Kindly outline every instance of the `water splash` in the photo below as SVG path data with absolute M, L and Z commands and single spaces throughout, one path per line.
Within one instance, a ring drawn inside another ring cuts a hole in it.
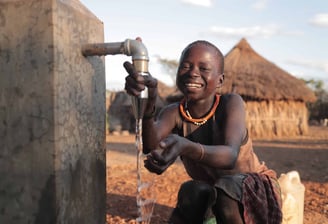
M 136 119 L 136 136 L 135 143 L 137 151 L 137 197 L 136 197 L 138 212 L 139 217 L 136 220 L 138 224 L 149 224 L 152 216 L 154 206 L 156 201 L 154 192 L 152 188 L 154 184 L 154 179 L 144 167 L 144 159 L 145 155 L 143 153 L 142 130 L 142 119 Z M 148 175 L 144 174 L 148 173 Z

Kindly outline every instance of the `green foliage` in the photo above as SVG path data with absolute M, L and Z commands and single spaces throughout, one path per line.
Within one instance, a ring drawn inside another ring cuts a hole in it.
M 313 80 L 315 79 L 306 80 L 302 79 L 306 84 L 308 86 L 314 91 L 317 93 L 318 92 L 324 91 L 323 86 L 324 88 L 324 82 L 321 80 Z
M 311 103 L 307 103 L 307 106 L 310 114 L 309 119 L 311 120 L 315 120 L 319 121 L 322 119 L 328 118 L 328 92 L 323 88 L 325 83 L 321 80 L 315 80 L 311 79 L 309 80 L 303 80 L 314 92 L 317 98 L 316 102 Z
M 215 218 L 211 218 L 205 221 L 204 220 L 204 224 L 216 224 L 217 223 Z

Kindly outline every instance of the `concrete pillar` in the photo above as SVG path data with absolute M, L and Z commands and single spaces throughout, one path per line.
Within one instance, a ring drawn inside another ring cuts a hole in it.
M 106 203 L 105 116 L 105 70 L 104 57 L 82 57 L 81 46 L 86 43 L 104 42 L 103 23 L 77 0 L 0 0 L 0 223 L 25 223 L 38 224 L 63 223 L 72 224 L 76 223 L 97 224 L 105 223 Z

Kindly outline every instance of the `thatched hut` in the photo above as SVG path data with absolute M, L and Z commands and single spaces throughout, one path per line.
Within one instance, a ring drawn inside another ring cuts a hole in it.
M 248 128 L 252 137 L 257 138 L 265 138 L 302 135 L 308 132 L 308 111 L 306 106 L 306 102 L 312 102 L 316 99 L 314 93 L 307 87 L 303 81 L 294 77 L 274 64 L 264 58 L 254 51 L 244 38 L 238 44 L 231 49 L 225 57 L 225 81 L 222 93 L 234 92 L 240 94 L 246 102 Z
M 132 133 L 135 132 L 135 119 L 133 115 L 131 104 L 131 97 L 124 91 L 119 91 L 117 92 L 108 92 L 106 96 L 106 104 L 108 116 L 109 132 L 113 132 L 117 133 L 123 131 L 127 131 Z M 158 82 L 158 96 L 156 101 L 156 105 L 157 113 L 163 106 L 167 104 L 165 98 L 173 92 L 176 88 L 170 87 L 159 81 Z
M 108 117 L 109 131 L 112 132 L 118 133 L 122 131 L 126 131 L 130 132 L 133 128 L 133 122 L 131 108 L 131 100 L 126 92 L 122 91 L 117 91 L 119 92 L 109 92 L 107 95 L 107 109 Z

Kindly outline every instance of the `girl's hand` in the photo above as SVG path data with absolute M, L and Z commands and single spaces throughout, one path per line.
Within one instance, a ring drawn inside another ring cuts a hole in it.
M 125 78 L 126 82 L 125 83 L 125 89 L 127 93 L 134 96 L 138 96 L 142 90 L 143 91 L 148 86 L 148 90 L 149 98 L 156 99 L 157 93 L 157 80 L 150 75 L 142 75 L 137 72 L 133 65 L 129 62 L 125 62 L 123 65 L 129 75 Z
M 145 161 L 145 167 L 151 172 L 153 172 L 157 174 L 162 174 L 169 166 L 173 164 L 182 151 L 186 140 L 185 139 L 174 134 L 171 134 L 166 138 L 159 143 L 160 149 L 153 150 L 147 157 Z

